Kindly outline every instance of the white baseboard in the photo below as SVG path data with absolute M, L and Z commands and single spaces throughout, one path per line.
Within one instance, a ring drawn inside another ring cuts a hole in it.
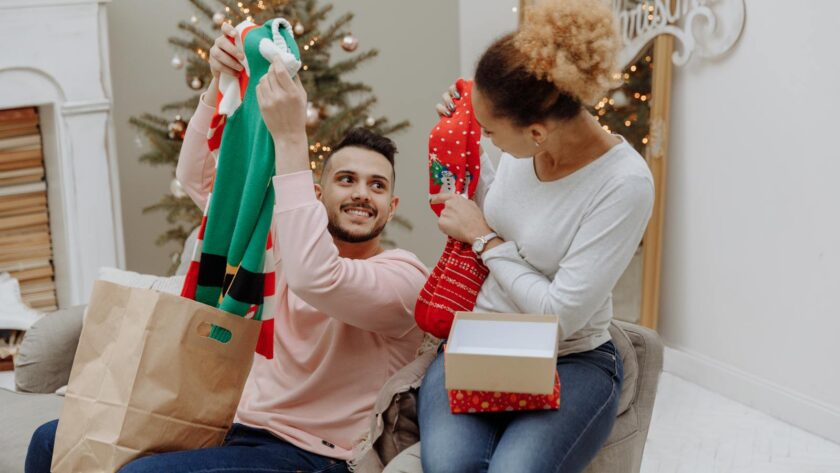
M 666 347 L 664 354 L 664 371 L 668 372 L 781 420 L 796 426 L 834 442 L 840 444 L 840 405 L 831 405 L 797 392 L 703 355 L 676 348 Z

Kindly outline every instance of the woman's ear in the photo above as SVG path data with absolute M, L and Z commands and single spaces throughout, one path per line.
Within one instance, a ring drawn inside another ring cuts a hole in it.
M 548 136 L 548 130 L 545 125 L 540 123 L 529 125 L 528 129 L 531 139 L 537 147 L 543 144 Z

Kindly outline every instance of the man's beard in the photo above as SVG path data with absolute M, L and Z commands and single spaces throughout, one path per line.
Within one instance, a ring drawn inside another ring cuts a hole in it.
M 379 236 L 383 231 L 387 223 L 387 220 L 383 222 L 378 226 L 373 228 L 371 231 L 365 234 L 354 234 L 343 228 L 338 223 L 338 219 L 341 213 L 347 207 L 360 207 L 356 204 L 343 206 L 339 211 L 339 215 L 334 216 L 328 216 L 328 231 L 336 239 L 349 243 L 360 243 L 369 241 Z M 362 206 L 370 209 L 375 212 L 375 209 L 366 206 Z

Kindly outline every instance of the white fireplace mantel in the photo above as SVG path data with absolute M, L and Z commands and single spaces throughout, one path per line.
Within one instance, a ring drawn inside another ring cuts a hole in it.
M 111 0 L 2 0 L 0 7 L 0 109 L 37 105 L 40 112 L 58 300 L 61 307 L 87 302 L 91 288 L 101 266 L 124 267 L 124 253 L 118 176 L 111 100 L 112 94 L 105 5 Z

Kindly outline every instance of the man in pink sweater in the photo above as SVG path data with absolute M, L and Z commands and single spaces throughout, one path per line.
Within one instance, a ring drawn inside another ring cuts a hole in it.
M 396 210 L 399 199 L 394 194 L 394 143 L 367 130 L 352 130 L 329 157 L 319 185 L 314 185 L 309 163 L 305 120 L 306 94 L 298 78 L 292 80 L 283 66 L 271 67 L 258 86 L 258 98 L 265 123 L 275 140 L 276 160 L 274 226 L 276 265 L 276 292 L 274 358 L 270 360 L 257 355 L 232 427 L 222 447 L 148 456 L 127 464 L 120 472 L 343 472 L 369 427 L 376 396 L 390 376 L 413 360 L 424 336 L 414 323 L 413 308 L 428 271 L 415 255 L 403 250 L 384 250 L 379 235 Z M 176 173 L 184 188 L 201 209 L 205 206 L 216 168 L 206 141 L 214 104 L 218 72 L 227 68 L 217 59 L 210 59 L 215 77 L 188 125 Z M 34 435 L 27 458 L 27 472 L 49 471 L 56 421 L 41 426 Z M 238 52 L 218 45 L 211 52 L 232 60 Z

